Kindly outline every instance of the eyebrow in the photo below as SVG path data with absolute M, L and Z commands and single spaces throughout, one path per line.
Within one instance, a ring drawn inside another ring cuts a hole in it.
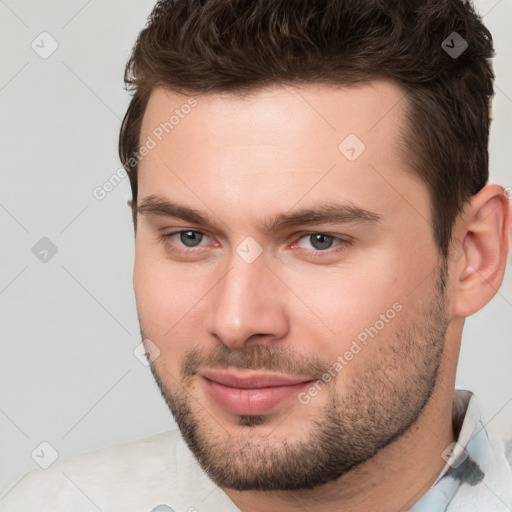
M 292 213 L 280 213 L 265 220 L 259 225 L 260 231 L 265 233 L 278 231 L 301 225 L 357 223 L 378 223 L 381 219 L 381 215 L 373 211 L 361 208 L 349 203 L 338 203 L 328 202 L 309 208 L 298 210 Z M 185 221 L 201 225 L 213 230 L 218 227 L 213 217 L 198 210 L 156 195 L 150 195 L 143 199 L 137 208 L 137 212 L 143 216 L 161 216 L 178 218 Z

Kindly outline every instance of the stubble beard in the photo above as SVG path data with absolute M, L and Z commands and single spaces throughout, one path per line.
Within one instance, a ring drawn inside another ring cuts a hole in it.
M 339 478 L 372 457 L 380 450 L 405 434 L 416 422 L 435 391 L 448 323 L 445 313 L 446 300 L 445 291 L 446 268 L 441 266 L 435 289 L 428 302 L 419 313 L 404 319 L 394 318 L 398 326 L 390 336 L 385 329 L 371 343 L 377 344 L 370 363 L 359 371 L 345 386 L 342 394 L 336 391 L 334 380 L 321 393 L 329 393 L 329 398 L 322 407 L 317 407 L 307 437 L 291 442 L 286 437 L 287 426 L 286 418 L 277 419 L 276 426 L 281 423 L 269 436 L 258 435 L 257 428 L 274 420 L 271 415 L 240 416 L 236 417 L 238 428 L 251 429 L 250 435 L 237 436 L 234 428 L 224 427 L 202 408 L 193 394 L 193 374 L 201 361 L 214 361 L 216 366 L 291 371 L 295 364 L 286 362 L 278 347 L 259 346 L 233 351 L 223 346 L 213 354 L 206 355 L 193 351 L 186 357 L 179 384 L 160 370 L 156 364 L 150 364 L 153 375 L 186 443 L 203 469 L 218 486 L 239 491 L 290 491 L 314 488 Z M 320 360 L 311 363 L 317 373 L 320 369 Z M 315 407 L 314 398 L 309 405 L 297 405 L 301 407 Z M 279 436 L 280 428 L 285 433 Z

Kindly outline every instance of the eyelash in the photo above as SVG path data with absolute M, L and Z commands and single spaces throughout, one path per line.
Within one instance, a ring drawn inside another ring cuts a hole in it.
M 351 240 L 334 236 L 323 232 L 311 232 L 301 235 L 299 238 L 293 245 L 295 246 L 301 239 L 316 235 L 322 235 L 339 242 L 336 246 L 323 250 L 305 250 L 308 254 L 314 257 L 320 257 L 326 254 L 331 254 L 339 252 L 345 249 L 352 244 Z M 182 246 L 178 248 L 171 243 L 172 237 L 185 233 L 191 232 L 207 237 L 209 236 L 204 233 L 196 230 L 189 229 L 187 230 L 180 230 L 165 234 L 160 235 L 160 240 L 171 250 L 183 253 L 195 253 L 202 252 L 200 246 L 189 248 Z

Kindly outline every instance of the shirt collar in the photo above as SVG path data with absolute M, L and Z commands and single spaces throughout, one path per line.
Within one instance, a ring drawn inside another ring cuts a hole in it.
M 469 390 L 456 390 L 454 398 L 453 415 L 454 431 L 457 441 L 451 444 L 441 455 L 447 463 L 430 489 L 409 511 L 416 512 L 477 510 L 481 512 L 499 512 L 512 510 L 512 470 L 505 456 L 505 442 L 486 431 L 482 422 L 476 398 Z

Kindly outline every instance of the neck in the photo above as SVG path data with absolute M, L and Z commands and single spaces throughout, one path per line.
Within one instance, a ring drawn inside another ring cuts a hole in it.
M 331 512 L 343 510 L 345 512 L 390 512 L 405 511 L 421 498 L 430 488 L 445 465 L 445 461 L 441 456 L 445 449 L 455 440 L 452 425 L 453 383 L 439 383 L 436 391 L 416 421 L 405 434 L 381 450 L 373 457 L 337 480 L 316 488 L 299 491 L 235 491 L 228 489 L 223 490 L 242 512 L 263 512 L 278 510 L 282 512 L 294 511 L 298 508 L 314 512 Z

